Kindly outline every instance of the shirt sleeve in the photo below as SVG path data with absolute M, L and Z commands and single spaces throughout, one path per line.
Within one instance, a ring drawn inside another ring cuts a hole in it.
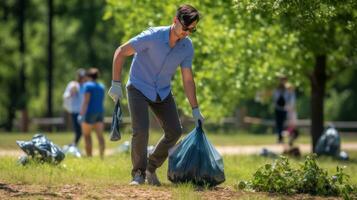
M 152 35 L 153 31 L 152 28 L 149 28 L 133 38 L 129 40 L 129 43 L 132 45 L 136 52 L 140 52 L 144 50 L 149 48 L 152 42 L 153 37 Z
M 86 93 L 90 93 L 91 92 L 91 88 L 90 85 L 85 83 L 83 87 L 83 93 L 85 94 Z
M 72 88 L 77 86 L 76 83 L 77 82 L 72 81 L 70 82 L 69 82 L 67 86 L 63 95 L 63 98 L 70 98 L 71 96 L 71 92 Z
M 181 65 L 180 63 L 181 68 L 192 68 L 192 67 L 194 52 L 192 45 L 191 44 L 189 54 L 187 55 L 181 63 Z

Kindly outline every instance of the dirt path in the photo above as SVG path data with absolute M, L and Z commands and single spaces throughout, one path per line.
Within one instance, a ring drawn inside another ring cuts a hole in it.
M 276 144 L 268 144 L 266 145 L 256 145 L 236 146 L 218 146 L 216 147 L 219 152 L 224 155 L 232 155 L 243 154 L 247 155 L 252 154 L 259 154 L 262 150 L 264 148 L 276 153 L 279 153 L 284 152 L 282 151 L 288 147 L 286 145 Z M 357 151 L 357 143 L 346 143 L 342 144 L 341 150 L 348 151 Z M 297 145 L 302 153 L 307 153 L 311 152 L 311 145 L 307 144 L 299 144 L 301 145 Z
M 186 192 L 179 189 L 173 185 L 164 185 L 160 187 L 154 187 L 145 185 L 141 186 L 133 186 L 114 184 L 103 187 L 99 187 L 95 185 L 91 185 L 83 183 L 77 184 L 67 184 L 60 186 L 28 185 L 30 184 L 8 184 L 0 180 L 0 199 L 46 199 L 50 200 L 69 199 L 122 199 L 145 200 L 157 200 L 180 199 L 226 200 L 233 199 L 290 199 L 288 200 L 314 199 L 318 200 L 323 199 L 341 199 L 337 198 L 312 196 L 304 194 L 300 194 L 288 196 L 284 195 L 264 193 L 239 191 L 231 187 L 220 186 L 210 189 L 198 189 L 193 192 Z
M 251 145 L 229 146 L 216 146 L 216 149 L 223 155 L 245 155 L 258 154 L 263 150 L 261 149 L 265 148 L 275 153 L 281 153 L 286 147 L 286 146 L 279 144 L 269 144 L 265 145 Z M 15 156 L 17 157 L 24 154 L 20 149 L 16 150 L 0 149 L 0 157 L 3 156 Z M 343 143 L 341 149 L 345 151 L 357 151 L 357 143 Z M 302 153 L 306 153 L 311 152 L 311 146 L 308 144 L 302 144 L 298 145 L 299 148 Z M 111 155 L 117 153 L 114 149 L 107 149 L 106 151 L 106 155 Z

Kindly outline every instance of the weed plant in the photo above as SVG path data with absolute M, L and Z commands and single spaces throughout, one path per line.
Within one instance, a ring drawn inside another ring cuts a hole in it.
M 353 185 L 349 184 L 349 175 L 344 172 L 344 167 L 336 166 L 336 173 L 330 177 L 327 171 L 318 166 L 315 153 L 314 155 L 307 156 L 303 164 L 300 164 L 300 168 L 294 169 L 290 164 L 288 158 L 282 156 L 271 164 L 266 164 L 261 167 L 255 172 L 251 181 L 241 181 L 237 184 L 239 189 L 254 190 L 254 191 L 286 194 L 293 194 L 302 193 L 314 195 L 333 196 L 340 196 L 346 199 L 357 199 L 357 187 Z

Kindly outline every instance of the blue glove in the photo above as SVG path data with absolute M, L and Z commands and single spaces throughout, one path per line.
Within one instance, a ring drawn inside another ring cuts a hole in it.
M 200 126 L 199 125 L 198 121 L 202 122 L 201 123 L 201 125 L 203 125 L 204 119 L 204 118 L 199 109 L 199 107 L 195 107 L 197 108 L 192 109 L 192 115 L 194 119 L 196 127 Z
M 113 81 L 112 79 L 112 84 L 108 92 L 108 95 L 112 98 L 114 102 L 116 102 L 123 97 L 121 85 L 121 82 L 117 81 Z

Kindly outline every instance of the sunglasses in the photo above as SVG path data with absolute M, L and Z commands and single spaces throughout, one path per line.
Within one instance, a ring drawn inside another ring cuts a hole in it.
M 182 23 L 180 19 L 178 20 L 182 26 L 182 30 L 186 32 L 189 31 L 191 33 L 197 32 L 195 31 L 197 30 L 196 27 L 190 28 L 189 28 Z

